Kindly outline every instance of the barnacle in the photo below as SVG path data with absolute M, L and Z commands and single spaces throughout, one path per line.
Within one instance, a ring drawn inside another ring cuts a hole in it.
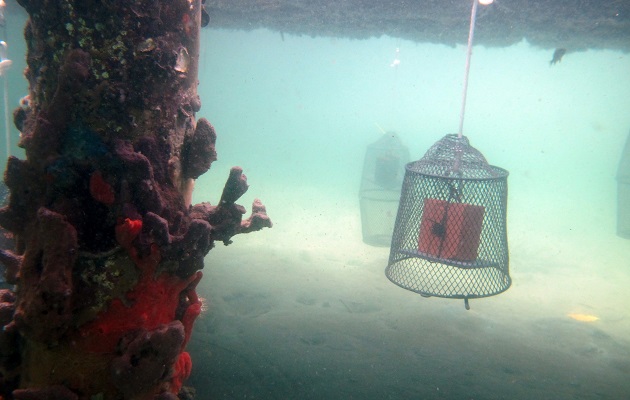
M 175 71 L 183 73 L 186 73 L 188 70 L 190 59 L 187 49 L 185 47 L 181 47 L 179 51 L 176 63 L 174 67 Z

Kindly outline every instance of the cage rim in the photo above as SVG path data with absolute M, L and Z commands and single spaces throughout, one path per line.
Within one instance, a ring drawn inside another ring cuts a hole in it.
M 495 180 L 506 179 L 509 175 L 509 171 L 500 167 L 492 165 L 487 165 L 495 172 L 497 172 L 497 176 L 491 177 L 468 177 L 448 176 L 436 174 L 432 174 L 424 172 L 420 172 L 412 169 L 412 165 L 422 160 L 417 160 L 407 163 L 405 166 L 405 171 L 413 174 L 418 175 L 434 178 L 447 179 L 451 180 L 474 181 L 491 181 Z
M 507 285 L 499 290 L 491 293 L 487 293 L 480 295 L 473 294 L 471 295 L 463 295 L 459 294 L 449 295 L 443 295 L 429 292 L 425 292 L 406 286 L 399 282 L 395 280 L 391 277 L 389 272 L 392 267 L 396 264 L 403 260 L 400 260 L 393 263 L 388 264 L 385 270 L 385 274 L 388 280 L 399 287 L 406 290 L 419 294 L 424 297 L 433 297 L 449 299 L 477 299 L 495 296 L 505 292 L 511 287 L 513 282 L 511 277 L 508 272 L 505 276 L 507 279 Z

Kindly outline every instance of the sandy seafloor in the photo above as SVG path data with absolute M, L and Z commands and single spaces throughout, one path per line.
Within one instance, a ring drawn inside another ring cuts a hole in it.
M 193 353 L 194 373 L 189 383 L 196 387 L 199 399 L 625 399 L 630 393 L 630 314 L 628 306 L 629 271 L 617 270 L 619 260 L 630 260 L 630 250 L 614 237 L 550 243 L 555 239 L 538 232 L 510 236 L 513 287 L 500 296 L 471 301 L 471 309 L 466 311 L 462 300 L 427 299 L 389 283 L 383 272 L 389 249 L 371 247 L 362 243 L 356 205 L 347 199 L 318 198 L 316 191 L 291 199 L 278 199 L 294 204 L 276 213 L 274 229 L 238 239 L 230 247 L 218 247 L 210 253 L 199 293 L 208 298 L 209 308 L 199 319 L 189 349 Z M 601 318 L 594 322 L 579 322 L 568 317 L 568 313 L 584 313 Z
M 559 66 L 549 67 L 549 50 L 531 48 L 525 43 L 505 49 L 477 49 L 473 59 L 466 132 L 491 163 L 509 170 L 508 226 L 512 287 L 498 296 L 471 301 L 468 312 L 461 300 L 424 298 L 390 283 L 384 274 L 390 250 L 362 243 L 358 191 L 365 146 L 379 138 L 375 123 L 398 131 L 416 159 L 445 134 L 457 127 L 464 48 L 413 44 L 386 38 L 365 41 L 301 38 L 262 31 L 246 32 L 210 31 L 201 43 L 208 51 L 200 66 L 202 113 L 217 127 L 219 160 L 197 184 L 195 200 L 216 202 L 231 165 L 242 165 L 252 186 L 241 202 L 248 210 L 254 197 L 264 200 L 275 227 L 236 238 L 228 248 L 219 243 L 207 256 L 199 294 L 207 299 L 208 309 L 198 319 L 190 346 L 195 369 L 189 383 L 196 388 L 198 399 L 630 399 L 630 241 L 615 236 L 616 202 L 616 166 L 630 126 L 629 55 L 608 51 L 570 52 Z M 393 77 L 389 64 L 400 45 L 401 67 Z M 581 323 L 568 314 L 593 315 L 599 320 Z

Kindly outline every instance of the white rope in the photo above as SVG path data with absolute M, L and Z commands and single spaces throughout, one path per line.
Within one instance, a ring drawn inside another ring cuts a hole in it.
M 472 53 L 472 48 L 476 16 L 477 8 L 478 4 L 478 0 L 473 0 L 473 4 L 471 14 L 468 42 L 466 61 L 464 78 L 463 83 L 463 88 L 462 103 L 460 117 L 460 121 L 458 133 L 458 137 L 461 138 L 463 133 L 463 129 L 467 95 L 468 81 L 471 57 Z

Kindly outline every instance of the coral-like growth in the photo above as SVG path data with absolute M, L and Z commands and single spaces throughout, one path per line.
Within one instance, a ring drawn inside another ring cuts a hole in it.
M 109 353 L 113 352 L 118 342 L 125 334 L 141 329 L 153 330 L 176 319 L 180 321 L 188 331 L 183 330 L 186 337 L 190 335 L 192 328 L 192 322 L 188 318 L 184 318 L 188 309 L 195 306 L 199 301 L 195 293 L 195 288 L 201 277 L 201 272 L 197 272 L 186 279 L 181 278 L 167 272 L 155 273 L 162 258 L 158 247 L 153 245 L 150 254 L 143 258 L 132 256 L 141 273 L 140 277 L 132 290 L 126 293 L 125 297 L 112 299 L 107 310 L 102 313 L 93 321 L 85 325 L 78 330 L 78 336 L 86 351 L 98 353 Z M 186 307 L 180 312 L 183 303 Z M 182 344 L 186 341 L 183 336 Z
M 15 295 L 11 290 L 3 289 L 0 292 L 0 326 L 4 327 L 0 332 L 0 398 L 8 398 L 11 394 L 10 388 L 17 386 L 19 376 L 19 357 L 20 351 L 19 336 L 15 326 L 11 324 L 15 310 Z
M 172 387 L 171 389 L 173 393 L 179 393 L 184 381 L 190 376 L 192 369 L 192 361 L 189 352 L 181 352 L 175 366 L 174 375 L 171 381 Z
M 133 241 L 140 233 L 142 229 L 142 220 L 132 219 L 126 218 L 115 227 L 115 234 L 116 240 L 123 248 L 127 249 L 131 249 Z
M 95 200 L 106 205 L 112 205 L 115 200 L 115 193 L 111 185 L 104 180 L 100 171 L 95 171 L 90 178 L 89 187 L 90 193 Z
M 217 156 L 215 149 L 216 135 L 213 126 L 204 118 L 198 120 L 193 136 L 189 138 L 185 138 L 182 150 L 182 157 L 184 161 L 182 165 L 183 178 L 189 178 L 196 179 L 203 174 L 209 169 L 212 162 L 216 160 Z
M 59 339 L 71 325 L 73 309 L 73 280 L 72 273 L 77 254 L 77 233 L 73 226 L 68 223 L 63 216 L 42 207 L 38 212 L 36 221 L 26 231 L 33 230 L 25 244 L 29 251 L 25 253 L 21 266 L 14 322 L 21 332 L 33 340 L 49 343 L 53 343 Z
M 26 75 L 30 85 L 28 100 L 13 114 L 27 159 L 9 158 L 4 181 L 10 190 L 8 205 L 0 209 L 0 224 L 15 240 L 15 249 L 0 249 L 0 260 L 7 268 L 6 279 L 17 288 L 0 293 L 0 400 L 71 400 L 82 398 L 153 400 L 175 400 L 192 370 L 191 358 L 185 349 L 202 306 L 196 291 L 205 257 L 217 240 L 229 244 L 233 235 L 272 226 L 264 207 L 257 199 L 251 216 L 243 222 L 244 208 L 234 202 L 247 190 L 247 180 L 237 166 L 231 172 L 218 205 L 190 205 L 194 180 L 209 169 L 216 157 L 214 129 L 206 119 L 194 120 L 202 104 L 196 91 L 199 29 L 202 13 L 200 0 L 137 0 L 106 2 L 17 0 L 30 14 L 25 33 L 28 49 Z
M 166 380 L 170 375 L 172 366 L 176 369 L 179 361 L 181 348 L 184 338 L 183 325 L 178 321 L 175 321 L 162 325 L 152 330 L 142 328 L 122 338 L 119 347 L 120 355 L 113 359 L 111 369 L 114 385 L 118 388 L 125 398 L 132 399 L 151 391 L 158 382 Z
M 272 222 L 266 213 L 266 209 L 260 200 L 256 199 L 252 206 L 252 215 L 246 220 L 242 222 L 242 216 L 246 212 L 244 207 L 235 203 L 248 189 L 247 180 L 240 167 L 233 167 L 230 172 L 230 175 L 226 183 L 218 206 L 213 206 L 209 203 L 201 203 L 193 206 L 191 213 L 192 219 L 207 221 L 212 227 L 212 231 L 211 235 L 212 239 L 221 241 L 226 245 L 231 243 L 231 237 L 237 234 L 246 233 L 259 230 L 265 227 L 272 227 Z
M 5 266 L 4 277 L 5 282 L 12 284 L 17 283 L 18 274 L 21 263 L 22 263 L 23 257 L 14 253 L 13 251 L 0 249 L 0 262 Z
M 79 400 L 79 396 L 75 393 L 63 386 L 60 385 L 50 386 L 51 387 L 41 388 L 20 389 L 13 391 L 13 398 L 16 400 L 40 400 L 44 399 L 49 400 Z

